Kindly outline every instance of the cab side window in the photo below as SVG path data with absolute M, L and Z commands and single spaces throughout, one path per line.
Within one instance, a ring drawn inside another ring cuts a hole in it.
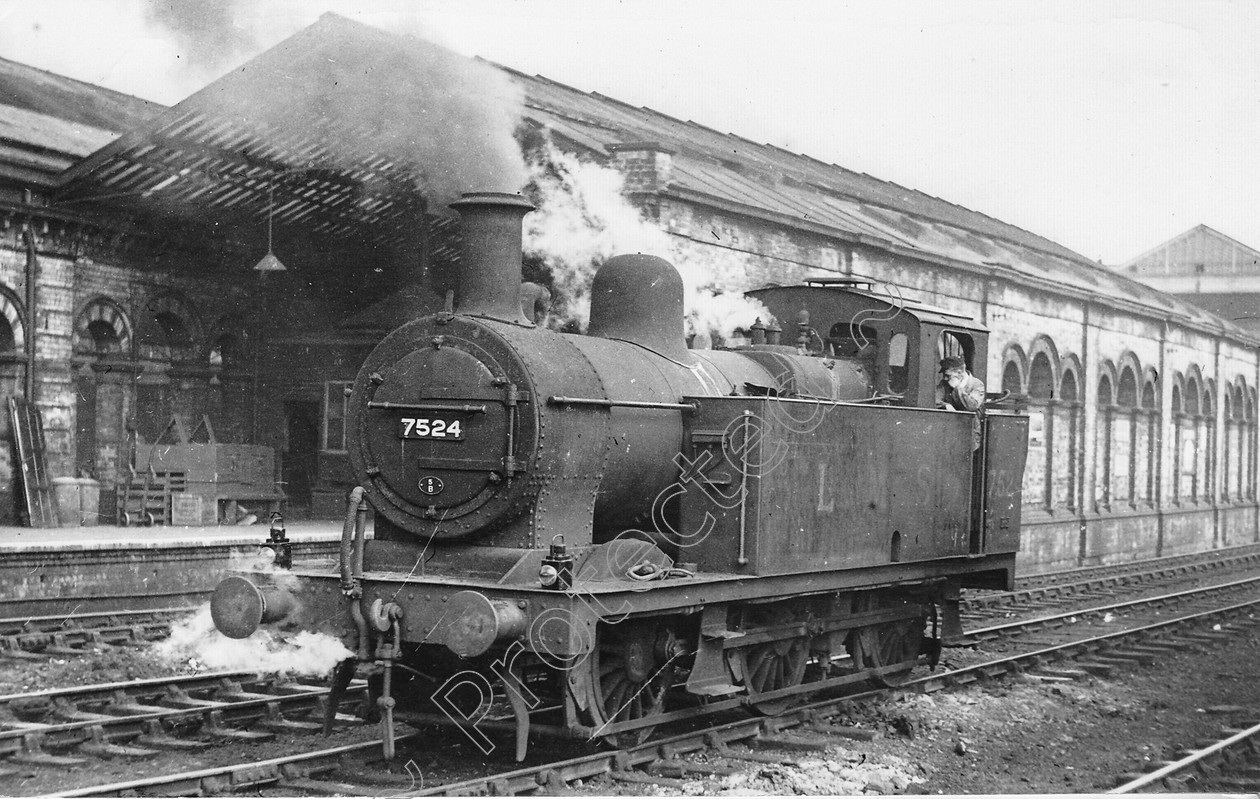
M 904 394 L 908 386 L 908 336 L 904 333 L 895 333 L 889 338 L 888 357 L 888 389 L 890 393 L 899 394 Z
M 826 355 L 829 357 L 844 358 L 870 357 L 877 347 L 877 334 L 875 330 L 868 326 L 849 323 L 836 323 L 830 328 L 827 339 Z
M 937 348 L 937 362 L 947 357 L 958 357 L 963 359 L 969 372 L 975 372 L 973 361 L 974 345 L 970 335 L 952 331 L 943 331 L 940 335 Z

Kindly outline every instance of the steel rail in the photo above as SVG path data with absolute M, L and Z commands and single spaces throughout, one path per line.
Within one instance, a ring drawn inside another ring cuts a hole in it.
M 1179 566 L 1204 562 L 1209 564 L 1220 561 L 1227 561 L 1237 558 L 1260 559 L 1260 544 L 1246 544 L 1225 549 L 1148 559 L 1125 564 L 1113 564 L 1102 566 L 1079 567 L 1023 576 L 1018 579 L 1022 588 L 1035 588 L 1047 583 L 1081 578 L 1084 574 L 1095 573 L 1104 579 L 1113 575 L 1135 574 L 1150 569 L 1157 571 L 1163 568 L 1175 568 Z M 1167 564 L 1160 567 L 1156 564 Z
M 1062 599 L 1077 594 L 1126 586 L 1213 571 L 1233 571 L 1260 562 L 1260 544 L 1250 544 L 1226 550 L 1169 557 L 1125 564 L 1050 572 L 1018 579 L 1019 587 L 1011 591 L 969 594 L 963 598 L 964 612 L 1000 608 L 1031 601 Z
M 162 688 L 172 685 L 183 688 L 190 686 L 210 686 L 225 679 L 241 681 L 251 680 L 256 682 L 274 680 L 275 675 L 251 670 L 233 670 L 191 675 L 180 675 L 105 683 L 92 685 L 55 688 L 0 696 L 0 708 L 16 703 L 27 703 L 43 699 L 62 699 L 81 696 L 80 702 L 94 699 L 107 698 L 117 691 L 122 690 L 141 694 L 145 689 Z
M 177 785 L 183 783 L 197 784 L 227 777 L 235 787 L 246 780 L 231 780 L 235 776 L 245 776 L 249 786 L 273 784 L 283 787 L 288 779 L 284 773 L 284 767 L 294 764 L 308 764 L 322 760 L 334 760 L 343 756 L 378 751 L 384 741 L 374 740 L 362 743 L 345 745 L 316 752 L 285 756 L 242 764 L 235 764 L 155 777 L 64 791 L 58 790 L 55 795 L 59 797 L 78 797 L 112 795 L 128 795 L 144 789 Z M 418 737 L 417 732 L 395 737 L 395 742 L 406 742 Z M 203 796 L 214 791 L 202 791 Z
M 57 613 L 45 615 L 22 615 L 5 618 L 0 618 L 0 635 L 10 635 L 5 631 L 15 628 L 23 628 L 31 625 L 60 624 L 72 622 L 119 619 L 134 616 L 180 615 L 195 612 L 202 606 L 199 605 L 185 605 L 160 608 L 141 608 L 124 610 Z
M 1238 745 L 1260 736 L 1260 723 L 1233 734 L 1227 738 L 1149 773 L 1107 791 L 1110 794 L 1121 794 L 1132 793 L 1158 783 L 1162 785 L 1164 780 L 1177 774 L 1194 768 L 1204 761 Z
M 196 611 L 191 608 L 121 611 L 108 611 L 62 616 L 58 615 L 21 618 L 0 619 L 0 657 L 33 658 L 72 654 L 89 654 L 88 645 L 119 646 L 129 642 L 146 643 L 168 636 L 174 622 Z
M 466 780 L 398 796 L 467 795 L 478 793 L 516 793 L 550 783 L 545 771 L 557 769 L 564 780 L 582 779 L 691 751 L 716 747 L 770 732 L 778 732 L 838 715 L 846 704 L 904 692 L 931 693 L 952 684 L 961 686 L 1053 660 L 1061 660 L 1077 649 L 1086 651 L 1130 637 L 1141 638 L 1182 625 L 1196 623 L 1219 615 L 1237 613 L 1260 606 L 1259 598 L 1125 630 L 1073 641 L 912 680 L 896 687 L 808 703 L 774 718 L 739 720 L 697 732 L 689 732 L 622 751 L 605 753 L 543 766 L 519 769 L 490 777 Z
M 100 729 L 106 738 L 129 738 L 144 734 L 154 723 L 169 722 L 175 728 L 199 720 L 208 725 L 210 717 L 222 717 L 223 721 L 251 722 L 268 716 L 274 704 L 278 715 L 284 704 L 295 705 L 297 710 L 309 711 L 317 708 L 320 701 L 329 695 L 330 689 L 312 687 L 308 690 L 289 694 L 259 695 L 248 699 L 224 700 L 205 700 L 208 704 L 200 707 L 180 708 L 171 707 L 116 715 L 76 710 L 89 718 L 51 723 L 29 722 L 16 729 L 0 729 L 0 763 L 7 756 L 13 756 L 20 752 L 29 735 L 38 735 L 42 746 L 72 746 L 90 738 L 95 730 Z M 346 696 L 355 696 L 365 690 L 365 686 L 350 691 Z M 280 716 L 277 722 L 292 723 Z
M 964 640 L 980 642 L 989 637 L 1008 634 L 1017 629 L 1051 626 L 1057 622 L 1064 622 L 1074 618 L 1093 616 L 1110 612 L 1129 610 L 1146 605 L 1152 605 L 1209 596 L 1231 590 L 1240 590 L 1247 587 L 1260 585 L 1260 576 L 1166 594 L 1123 601 L 1107 605 L 1074 610 L 1048 616 L 1042 616 L 974 630 L 967 633 Z
M 964 685 L 982 679 L 1064 658 L 1075 649 L 1088 651 L 1127 638 L 1144 638 L 1159 632 L 1260 606 L 1260 597 L 1143 626 L 1072 641 L 913 680 L 899 686 L 821 700 L 794 708 L 777 717 L 743 719 L 646 743 L 630 749 L 604 752 L 416 790 L 391 791 L 391 797 L 414 797 L 434 795 L 507 794 L 534 791 L 543 786 L 623 771 L 662 759 L 711 748 L 721 756 L 730 756 L 729 744 L 821 722 L 840 714 L 847 705 L 905 692 L 932 692 L 950 685 Z M 273 784 L 282 788 L 287 784 L 298 787 L 300 783 L 286 780 L 283 767 L 306 763 L 316 763 L 351 753 L 367 753 L 381 745 L 380 740 L 274 759 L 58 792 L 59 797 L 114 795 L 177 785 L 199 785 L 202 781 L 242 775 L 232 786 Z M 419 737 L 420 732 L 399 738 L 410 741 Z

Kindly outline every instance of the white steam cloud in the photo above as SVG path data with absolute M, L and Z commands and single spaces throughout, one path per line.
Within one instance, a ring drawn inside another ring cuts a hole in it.
M 524 248 L 527 255 L 540 258 L 550 271 L 561 304 L 562 321 L 574 321 L 584 328 L 589 320 L 591 282 L 598 267 L 614 255 L 632 253 L 650 254 L 667 259 L 678 269 L 684 284 L 685 321 L 688 334 L 729 336 L 736 327 L 748 327 L 758 317 L 767 322 L 772 317 L 761 303 L 715 284 L 712 271 L 696 261 L 679 257 L 665 232 L 645 219 L 623 194 L 624 178 L 617 170 L 558 149 L 549 137 L 527 163 L 531 184 L 535 187 L 538 210 L 525 217 Z
M 185 664 L 191 671 L 246 670 L 306 676 L 327 676 L 337 663 L 356 654 L 344 646 L 340 640 L 325 634 L 306 631 L 297 632 L 292 638 L 285 638 L 275 632 L 261 628 L 246 639 L 229 639 L 214 628 L 208 603 L 189 619 L 173 627 L 170 636 L 155 646 L 155 652 L 170 663 Z
M 214 670 L 246 670 L 305 676 L 327 676 L 337 663 L 355 655 L 336 637 L 304 630 L 288 637 L 276 631 L 261 628 L 245 639 L 230 639 L 214 627 L 208 602 L 187 619 L 173 626 L 170 636 L 154 646 L 155 653 L 169 662 L 195 671 Z M 233 552 L 228 568 L 232 571 L 260 571 L 268 573 L 276 585 L 292 590 L 297 587 L 297 580 L 291 573 L 274 565 L 274 554 L 269 548 Z

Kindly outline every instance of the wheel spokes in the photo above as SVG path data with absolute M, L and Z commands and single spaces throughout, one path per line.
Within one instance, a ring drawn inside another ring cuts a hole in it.
M 600 629 L 601 638 L 591 664 L 595 696 L 591 705 L 593 725 L 597 734 L 618 746 L 634 746 L 646 740 L 655 729 L 652 725 L 617 733 L 607 734 L 602 731 L 611 724 L 649 719 L 664 712 L 666 695 L 674 680 L 675 669 L 674 636 L 667 628 L 644 624 L 613 629 Z M 662 652 L 671 653 L 663 663 L 659 659 Z

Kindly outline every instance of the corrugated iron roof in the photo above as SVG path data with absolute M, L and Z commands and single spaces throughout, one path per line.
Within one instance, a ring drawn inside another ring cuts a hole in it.
M 0 140 L 19 144 L 48 153 L 73 157 L 75 161 L 91 154 L 115 139 L 119 133 L 94 127 L 78 122 L 64 119 L 12 106 L 0 105 Z
M 151 212 L 227 220 L 270 217 L 279 225 L 297 225 L 314 234 L 396 238 L 401 228 L 412 225 L 423 202 L 416 190 L 416 169 L 381 154 L 373 145 L 377 119 L 343 116 L 333 121 L 323 110 L 345 104 L 354 88 L 326 78 L 328 63 L 334 58 L 395 69 L 406 68 L 407 49 L 395 46 L 399 38 L 330 15 L 102 148 L 61 176 L 57 202 L 78 201 L 96 196 Z M 325 143 L 336 142 L 337 152 L 331 152 Z
M 89 127 L 119 133 L 133 128 L 150 118 L 163 107 L 159 104 L 5 59 L 0 59 L 0 104 Z

